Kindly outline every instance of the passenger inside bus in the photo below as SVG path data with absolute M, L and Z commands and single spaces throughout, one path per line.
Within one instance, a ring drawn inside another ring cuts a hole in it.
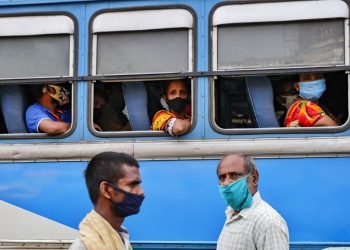
M 131 129 L 130 124 L 126 116 L 122 112 L 118 112 L 109 102 L 108 96 L 104 90 L 96 88 L 94 94 L 94 107 L 93 116 L 94 126 L 96 130 L 105 131 L 130 131 Z
M 191 124 L 191 107 L 189 99 L 189 91 L 188 84 L 181 80 L 172 80 L 167 83 L 163 97 L 166 105 L 165 110 L 161 110 L 157 112 L 154 116 L 152 120 L 152 130 L 159 131 L 164 131 L 172 136 L 176 136 L 181 135 L 189 131 Z
M 37 102 L 27 108 L 25 117 L 26 121 L 27 128 L 30 133 L 46 133 L 49 135 L 58 135 L 64 133 L 70 129 L 71 123 L 71 115 L 70 108 L 64 108 L 69 102 L 69 92 L 64 87 L 54 84 L 46 84 L 42 89 L 42 93 Z
M 261 109 L 268 104 L 273 106 L 274 112 L 278 122 L 275 126 L 269 127 L 284 127 L 287 112 L 291 106 L 296 100 L 300 99 L 298 90 L 293 86 L 299 82 L 299 75 L 291 74 L 285 74 L 281 75 L 261 75 L 258 83 L 268 82 L 268 78 L 271 81 L 272 91 L 271 95 L 263 97 L 262 93 L 267 93 L 258 90 L 259 98 L 253 98 L 255 96 L 250 94 L 250 89 L 247 84 L 258 77 L 249 76 L 245 77 L 227 76 L 220 76 L 215 81 L 215 121 L 218 126 L 225 129 L 240 128 L 263 128 L 256 120 L 255 113 L 259 113 L 260 117 L 266 112 L 253 112 L 252 104 L 256 105 L 257 99 L 261 101 L 268 100 L 262 106 L 257 106 Z M 348 75 L 343 71 L 337 72 L 324 72 L 323 76 L 327 84 L 327 88 L 319 100 L 317 104 L 325 113 L 329 117 L 338 125 L 344 124 L 348 119 Z M 270 114 L 271 119 L 274 114 Z M 266 81 L 262 81 L 265 77 Z
M 331 115 L 326 113 L 319 105 L 318 101 L 321 97 L 326 89 L 326 82 L 322 73 L 306 73 L 304 74 L 300 74 L 299 81 L 294 83 L 294 88 L 298 91 L 299 95 L 295 101 L 289 108 L 284 121 L 284 125 L 287 127 L 301 127 L 324 126 L 336 126 L 338 125 L 334 118 L 331 117 Z

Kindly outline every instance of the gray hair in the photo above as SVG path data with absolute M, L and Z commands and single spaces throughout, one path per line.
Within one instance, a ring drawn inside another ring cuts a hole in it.
M 243 154 L 237 154 L 239 155 L 243 158 L 244 162 L 244 166 L 245 168 L 247 173 L 250 174 L 255 170 L 257 170 L 256 162 L 255 162 L 254 158 L 251 157 L 251 156 Z

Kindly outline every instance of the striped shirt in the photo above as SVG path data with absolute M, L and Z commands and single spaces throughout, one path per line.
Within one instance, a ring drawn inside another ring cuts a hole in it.
M 253 198 L 253 202 L 251 207 L 244 209 L 237 214 L 233 216 L 234 210 L 228 206 L 225 212 L 227 218 L 217 243 L 217 250 L 277 250 L 289 250 L 289 236 L 287 224 L 283 218 L 271 206 L 261 199 L 259 192 L 256 192 Z

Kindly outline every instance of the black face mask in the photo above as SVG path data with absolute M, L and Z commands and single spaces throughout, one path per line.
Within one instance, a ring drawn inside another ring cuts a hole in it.
M 178 97 L 176 98 L 171 100 L 167 100 L 167 103 L 171 111 L 172 110 L 176 112 L 179 113 L 183 112 L 185 108 L 187 103 L 187 99 L 184 99 L 180 97 Z
M 124 200 L 121 202 L 117 203 L 110 200 L 111 203 L 114 211 L 116 214 L 124 218 L 131 215 L 136 214 L 137 214 L 140 210 L 141 205 L 144 199 L 144 195 L 139 195 L 127 192 L 112 183 L 108 184 L 115 190 L 124 194 Z

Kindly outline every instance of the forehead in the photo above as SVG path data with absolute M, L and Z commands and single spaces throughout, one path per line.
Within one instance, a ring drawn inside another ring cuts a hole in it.
M 185 83 L 181 81 L 173 81 L 169 83 L 167 87 L 167 92 L 168 92 L 174 89 L 178 90 L 181 89 L 179 90 L 183 89 L 187 90 L 187 87 Z
M 130 166 L 125 164 L 122 166 L 123 176 L 118 180 L 118 184 L 119 183 L 131 180 L 140 179 L 141 179 L 140 173 L 138 168 L 135 166 Z
M 218 175 L 221 175 L 233 172 L 241 173 L 245 173 L 244 160 L 241 156 L 237 155 L 232 155 L 225 157 L 219 164 L 217 172 Z
M 309 78 L 318 79 L 323 78 L 323 77 L 322 73 L 303 73 L 305 74 L 301 74 L 299 77 L 299 79 L 311 79 Z

